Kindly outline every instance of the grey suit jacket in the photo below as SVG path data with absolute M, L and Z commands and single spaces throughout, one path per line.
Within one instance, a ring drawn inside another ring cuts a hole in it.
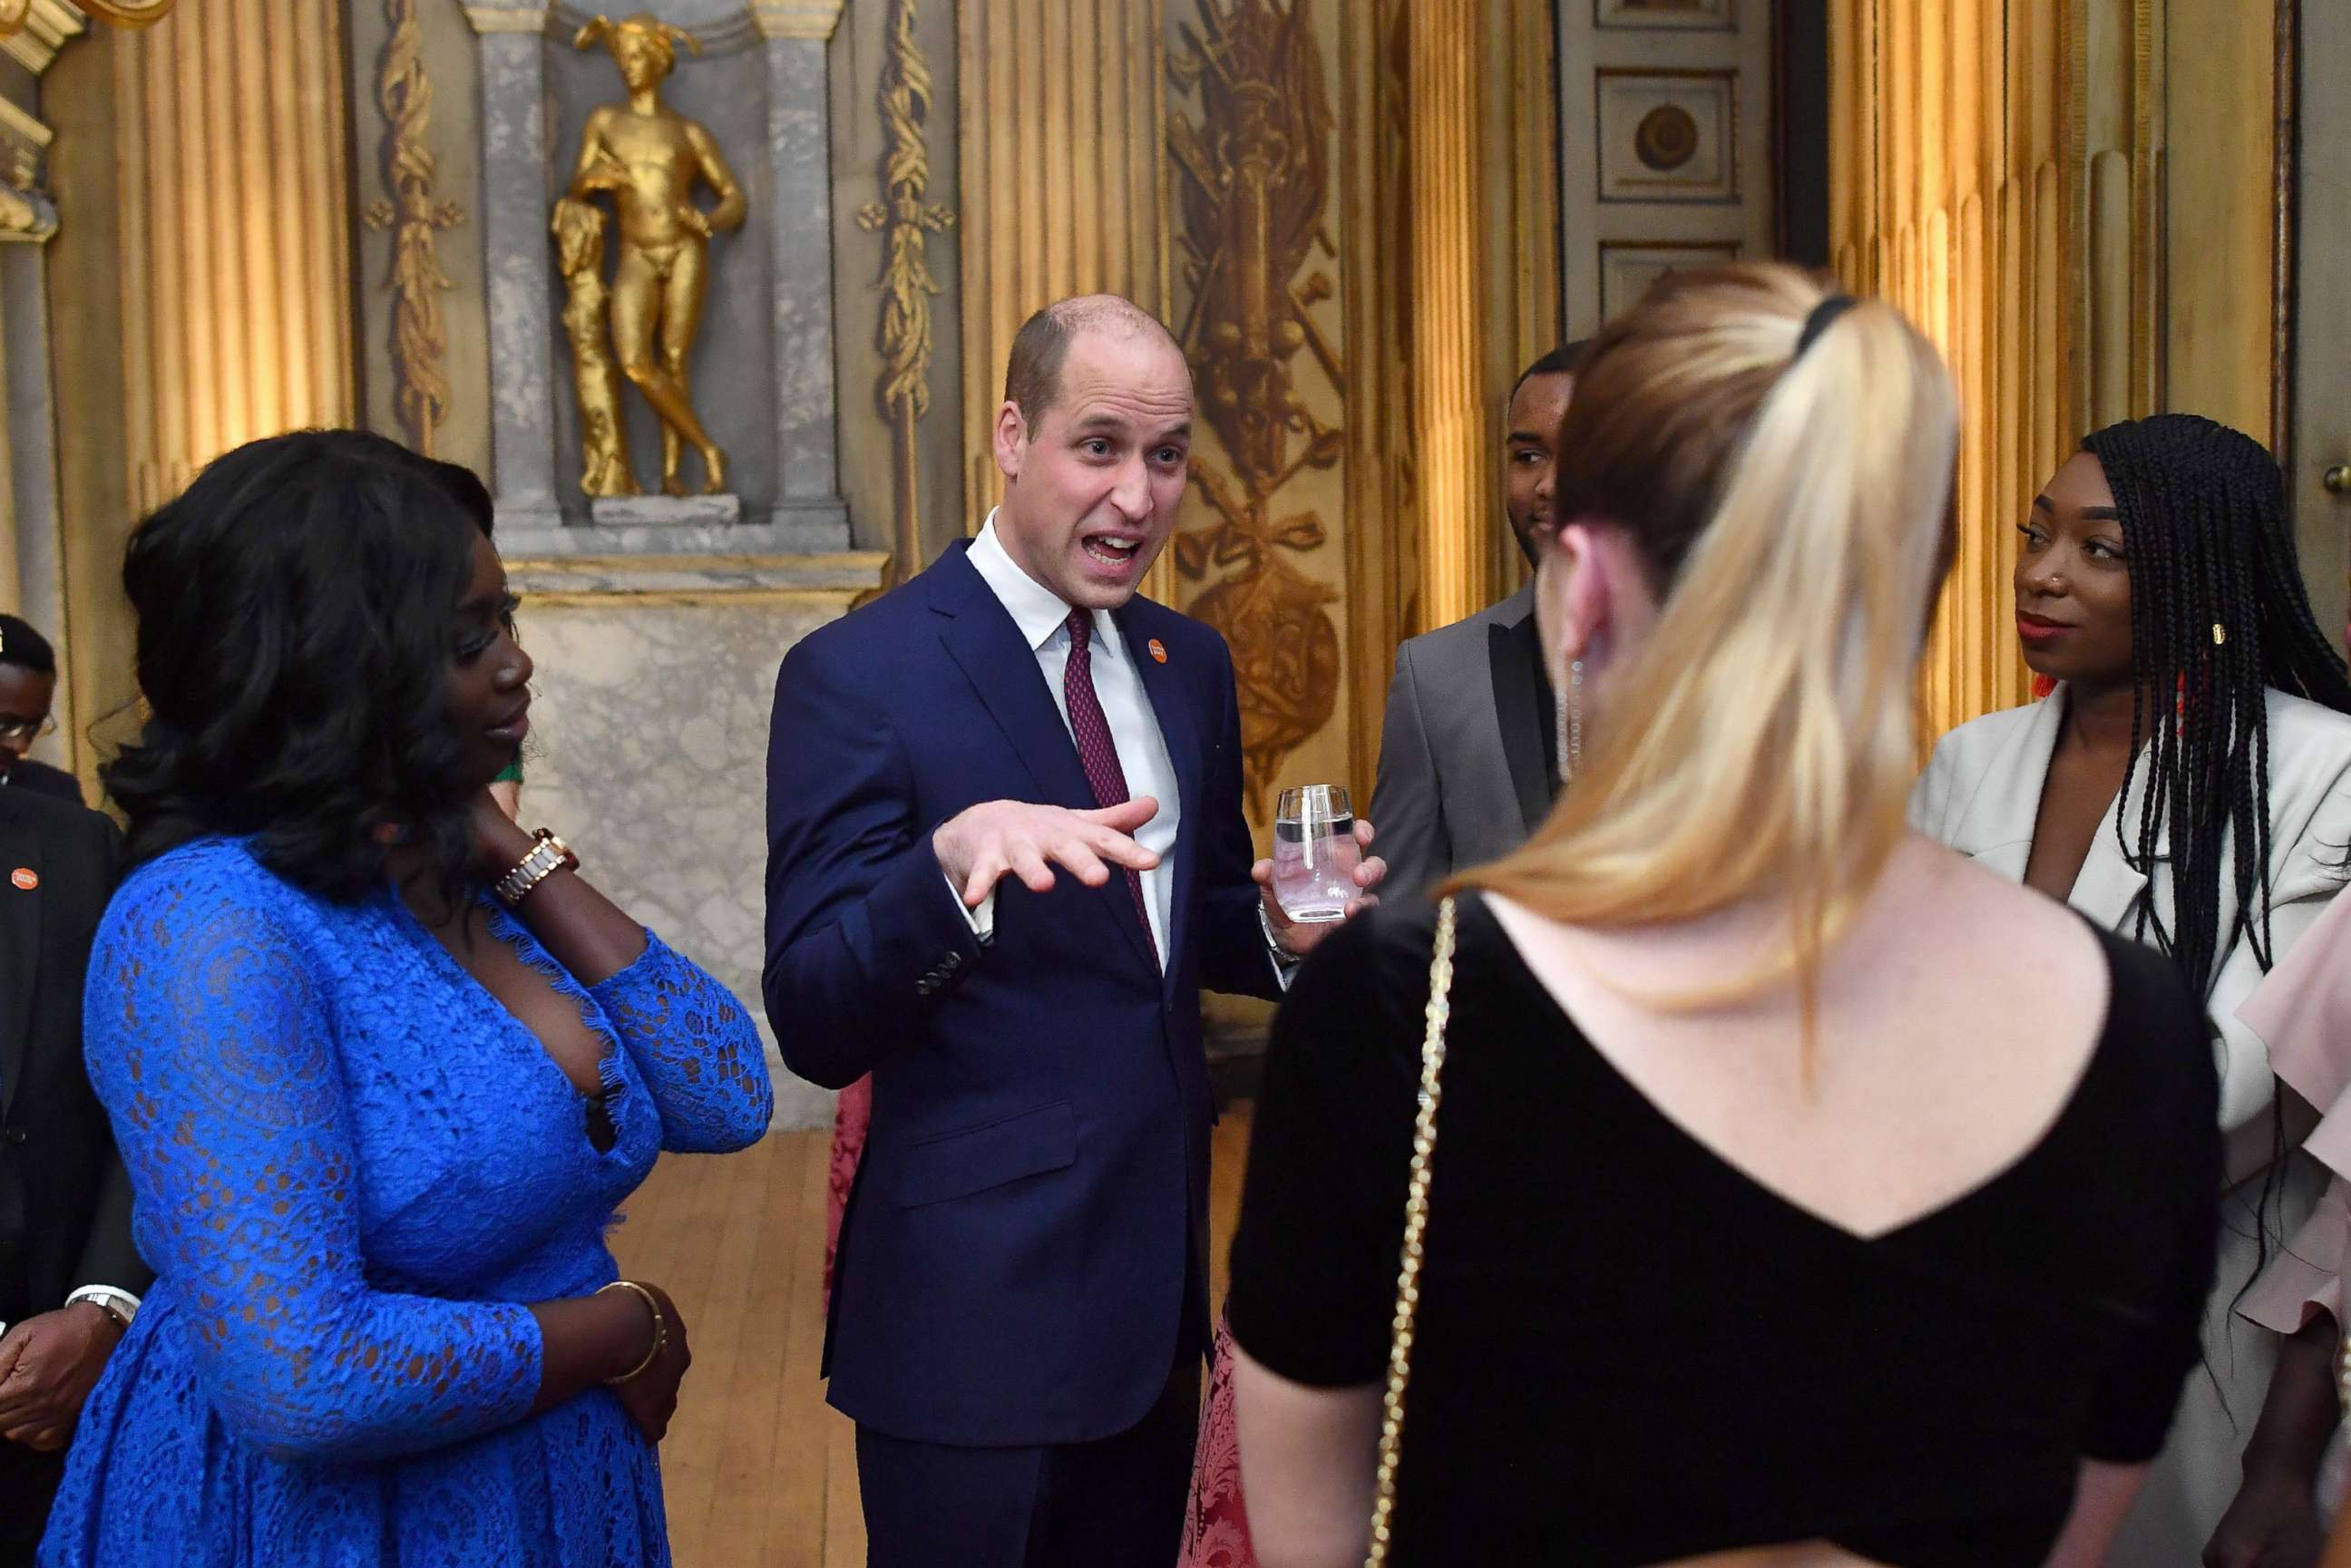
M 1385 894 L 1418 894 L 1458 870 L 1497 858 L 1519 846 L 1549 812 L 1555 789 L 1544 751 L 1544 727 L 1552 721 L 1551 695 L 1540 677 L 1531 584 L 1510 598 L 1468 619 L 1409 640 L 1400 647 L 1387 705 L 1370 818 L 1377 829 L 1376 850 L 1388 862 Z

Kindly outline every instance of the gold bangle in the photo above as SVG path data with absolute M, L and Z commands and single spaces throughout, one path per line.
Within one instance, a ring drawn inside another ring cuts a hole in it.
M 650 1347 L 640 1363 L 625 1374 L 604 1380 L 607 1385 L 617 1385 L 629 1383 L 647 1372 L 662 1355 L 666 1344 L 666 1326 L 664 1315 L 656 1298 L 643 1286 L 629 1280 L 615 1280 L 594 1293 L 601 1295 L 619 1289 L 632 1292 L 644 1302 L 653 1319 L 653 1337 Z

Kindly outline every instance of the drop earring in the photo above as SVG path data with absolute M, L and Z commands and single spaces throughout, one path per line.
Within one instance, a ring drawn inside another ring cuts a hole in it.
M 1580 658 L 1571 660 L 1555 712 L 1555 744 L 1557 781 L 1564 788 L 1580 771 L 1583 721 L 1581 696 L 1584 674 L 1584 664 Z

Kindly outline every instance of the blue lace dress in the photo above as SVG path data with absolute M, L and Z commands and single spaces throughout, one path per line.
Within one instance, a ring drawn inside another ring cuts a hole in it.
M 709 976 L 655 939 L 626 971 L 584 989 L 503 909 L 489 907 L 493 932 L 577 1003 L 607 1046 L 600 1069 L 617 1139 L 601 1155 L 589 1141 L 584 1100 L 536 1038 L 464 971 L 388 890 L 354 907 L 329 904 L 277 879 L 237 842 L 212 840 L 176 850 L 136 872 L 113 899 L 93 952 L 86 998 L 87 1056 L 137 1192 L 136 1239 L 160 1277 L 85 1408 L 39 1561 L 54 1568 L 221 1568 L 233 1564 L 653 1565 L 669 1562 L 657 1458 L 609 1390 L 594 1389 L 533 1417 L 542 1345 L 527 1302 L 586 1294 L 616 1278 L 604 1231 L 662 1151 L 737 1150 L 762 1134 L 772 1105 L 762 1047 L 742 1007 Z

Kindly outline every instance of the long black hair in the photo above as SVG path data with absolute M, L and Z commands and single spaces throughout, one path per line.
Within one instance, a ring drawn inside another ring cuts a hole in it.
M 389 829 L 418 846 L 444 890 L 462 886 L 467 857 L 466 796 L 444 695 L 453 615 L 472 577 L 474 538 L 492 532 L 491 501 L 468 470 L 419 456 L 381 436 L 351 430 L 315 430 L 256 440 L 218 458 L 179 497 L 140 524 L 128 543 L 122 581 L 137 618 L 137 676 L 149 715 L 139 741 L 99 771 L 109 792 L 129 816 L 129 858 L 141 862 L 203 835 L 249 836 L 260 861 L 287 880 L 337 902 L 355 901 L 381 881 Z
M 2271 968 L 2267 692 L 2272 687 L 2351 715 L 2351 678 L 2314 619 L 2300 573 L 2278 465 L 2252 437 L 2197 415 L 2168 414 L 2116 424 L 2087 437 L 2083 447 L 2098 460 L 2115 497 L 2128 564 L 2135 697 L 2131 758 L 2121 790 L 2125 802 L 2141 766 L 2149 775 L 2136 825 L 2116 812 L 2116 834 L 2133 869 L 2148 873 L 2168 829 L 2173 901 L 2171 925 L 2142 900 L 2139 935 L 2165 951 L 2198 998 L 2209 998 L 2216 967 L 2241 932 L 2264 972 Z M 2230 932 L 2218 928 L 2225 842 L 2234 840 L 2228 865 L 2239 915 Z

